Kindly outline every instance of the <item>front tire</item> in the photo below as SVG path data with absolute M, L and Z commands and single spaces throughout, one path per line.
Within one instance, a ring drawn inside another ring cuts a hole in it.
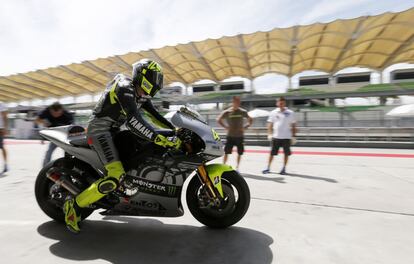
M 46 215 L 58 222 L 65 222 L 64 218 L 65 218 L 62 207 L 62 205 L 53 202 L 50 196 L 50 190 L 54 184 L 51 180 L 47 178 L 46 173 L 50 168 L 52 168 L 55 162 L 50 162 L 40 171 L 36 179 L 35 186 L 35 194 L 36 200 L 39 206 Z M 81 220 L 85 219 L 95 210 L 86 208 L 81 208 Z
M 231 171 L 227 172 L 224 172 L 222 176 L 222 181 L 224 196 L 228 198 L 229 202 L 227 202 L 226 208 L 220 209 L 212 207 L 213 208 L 200 208 L 199 196 L 202 184 L 197 176 L 193 177 L 190 181 L 187 189 L 186 196 L 187 204 L 192 215 L 201 223 L 209 227 L 216 228 L 225 228 L 235 224 L 243 218 L 249 207 L 250 201 L 250 192 L 247 184 L 240 174 L 235 171 Z M 237 191 L 238 197 L 235 197 L 235 190 Z

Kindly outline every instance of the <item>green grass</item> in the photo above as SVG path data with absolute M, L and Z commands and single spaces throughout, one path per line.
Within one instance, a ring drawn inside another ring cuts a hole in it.
M 374 84 L 370 85 L 367 85 L 360 88 L 355 91 L 359 92 L 363 92 L 380 91 L 396 89 L 399 86 L 397 86 L 393 84 Z
M 403 83 L 399 83 L 399 86 L 405 89 L 414 89 L 414 82 L 401 82 Z
M 348 112 L 363 111 L 367 110 L 371 110 L 379 106 L 354 106 L 338 107 L 328 106 L 326 107 L 320 106 L 309 107 L 310 110 L 316 110 L 322 112 L 342 112 L 340 111 Z
M 386 91 L 398 89 L 414 89 L 414 82 L 403 82 L 399 83 L 395 83 L 379 84 L 375 84 L 367 85 L 362 87 L 355 91 L 362 92 L 382 91 Z
M 219 92 L 210 92 L 212 93 L 204 94 L 202 95 L 197 98 L 204 99 L 212 99 L 221 97 L 226 96 L 232 96 L 241 95 L 245 93 L 235 92 L 225 92 L 227 93 Z
M 296 95 L 315 94 L 326 93 L 321 91 L 320 91 L 309 88 L 302 88 L 295 90 L 291 90 L 284 93 L 266 94 L 266 96 L 279 96 Z
M 324 93 L 324 92 L 316 90 L 309 88 L 303 88 L 296 90 L 292 90 L 285 93 L 285 94 L 289 95 L 302 94 L 309 94 Z
M 364 86 L 354 91 L 357 92 L 365 92 L 386 91 L 398 89 L 414 89 L 414 82 L 400 82 L 402 83 L 398 83 L 376 84 L 372 84 Z M 347 91 L 342 91 L 338 89 L 334 89 L 331 91 L 321 91 L 306 87 L 307 88 L 300 88 L 296 90 L 292 90 L 285 93 L 281 93 L 273 94 L 270 95 L 277 96 L 300 95 L 318 94 L 322 94 L 335 92 L 349 92 Z

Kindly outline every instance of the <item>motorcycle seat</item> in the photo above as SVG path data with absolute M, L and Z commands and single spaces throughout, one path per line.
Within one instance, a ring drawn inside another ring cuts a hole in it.
M 88 139 L 87 141 L 87 136 L 86 132 L 84 128 L 80 126 L 75 125 L 71 127 L 68 132 L 68 140 L 71 145 L 79 147 L 88 147 L 89 149 Z
M 89 147 L 89 146 L 86 134 L 84 135 L 83 136 L 72 139 L 69 140 L 69 143 L 74 146 L 81 147 Z

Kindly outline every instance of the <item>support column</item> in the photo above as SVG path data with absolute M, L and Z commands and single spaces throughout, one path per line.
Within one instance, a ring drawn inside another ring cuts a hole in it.
M 303 119 L 304 124 L 303 122 L 304 127 L 307 127 L 308 125 L 308 112 L 307 111 L 303 112 L 304 114 L 304 121 Z
M 340 127 L 344 127 L 344 117 L 345 113 L 343 108 L 341 107 L 339 112 L 340 116 Z
M 329 86 L 332 88 L 330 89 L 335 89 L 335 79 L 333 75 L 330 75 L 329 78 Z
M 328 106 L 335 106 L 335 99 L 333 98 L 328 98 L 330 99 L 325 99 L 325 105 Z
M 214 90 L 215 92 L 219 92 L 220 91 L 219 87 L 220 89 L 220 84 L 218 83 L 217 82 L 215 86 L 214 84 Z
M 256 90 L 255 92 L 255 88 L 254 84 L 253 79 L 250 79 L 251 91 L 252 94 L 255 94 Z

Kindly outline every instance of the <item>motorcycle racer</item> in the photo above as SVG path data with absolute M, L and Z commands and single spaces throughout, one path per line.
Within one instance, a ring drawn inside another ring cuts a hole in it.
M 113 141 L 111 132 L 119 128 L 123 124 L 135 134 L 160 146 L 174 148 L 180 148 L 181 144 L 180 139 L 175 136 L 175 127 L 159 113 L 152 104 L 151 99 L 157 92 L 163 88 L 163 75 L 161 66 L 157 62 L 147 59 L 143 59 L 133 64 L 132 78 L 119 74 L 108 84 L 101 98 L 95 107 L 87 129 L 88 143 L 97 153 L 106 170 L 105 176 L 95 182 L 89 187 L 75 197 L 66 200 L 63 207 L 65 215 L 65 221 L 69 230 L 77 234 L 80 231 L 79 224 L 81 217 L 80 212 L 80 208 L 85 208 L 99 200 L 111 192 L 117 189 L 123 179 L 125 172 L 122 164 L 119 158 L 118 152 Z M 154 123 L 167 127 L 169 130 L 158 130 L 151 123 L 144 119 L 143 109 Z

